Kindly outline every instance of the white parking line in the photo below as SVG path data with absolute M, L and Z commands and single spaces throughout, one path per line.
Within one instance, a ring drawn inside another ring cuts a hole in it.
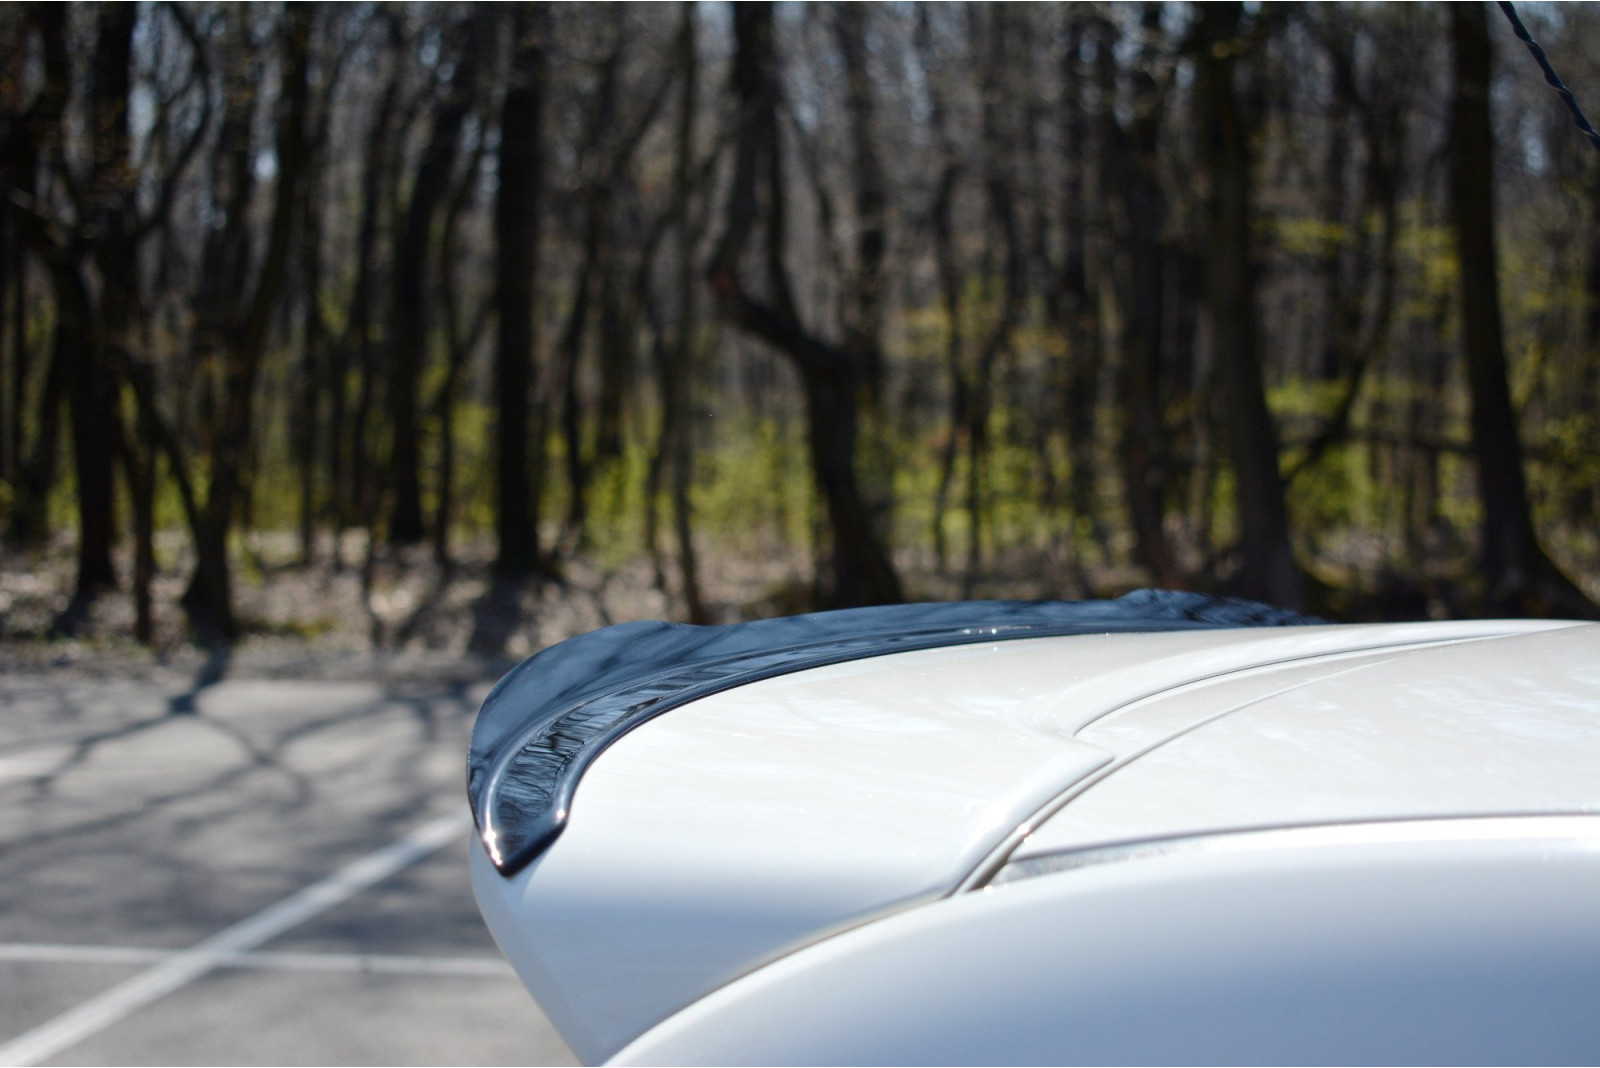
M 0 779 L 23 778 L 33 778 L 53 772 L 62 762 L 62 757 L 57 755 L 33 755 L 16 757 L 0 757 Z
M 431 854 L 465 834 L 471 822 L 466 814 L 455 813 L 433 819 L 391 844 L 362 857 L 324 879 L 310 885 L 15 1038 L 0 1046 L 0 1065 L 31 1065 L 43 1061 L 108 1027 L 286 931 L 343 902 Z
M 513 978 L 516 974 L 504 959 L 492 957 L 443 957 L 416 955 L 255 951 L 218 956 L 217 968 L 332 973 L 367 973 L 478 978 Z M 0 962 L 68 964 L 147 965 L 160 963 L 187 951 L 146 947 L 102 946 L 62 944 L 10 943 L 0 945 Z
M 144 947 L 90 946 L 58 944 L 14 943 L 0 945 L 0 962 L 126 965 L 144 965 L 162 962 L 184 951 Z

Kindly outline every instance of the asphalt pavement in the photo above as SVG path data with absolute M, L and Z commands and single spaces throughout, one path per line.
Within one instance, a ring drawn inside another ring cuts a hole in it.
M 489 684 L 224 679 L 198 688 L 186 679 L 91 679 L 49 672 L 0 677 L 0 1064 L 575 1064 L 576 1060 L 504 962 L 477 914 L 465 870 L 470 836 L 462 777 L 470 721 Z

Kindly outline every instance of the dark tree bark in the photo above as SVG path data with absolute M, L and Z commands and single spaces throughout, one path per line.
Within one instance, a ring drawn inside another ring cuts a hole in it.
M 202 244 L 198 285 L 192 299 L 194 323 L 188 367 L 198 431 L 190 435 L 199 453 L 210 459 L 209 471 L 194 471 L 197 482 L 188 493 L 195 503 L 190 518 L 197 561 L 181 601 L 195 635 L 208 644 L 230 641 L 237 633 L 227 541 L 242 483 L 247 443 L 227 421 L 232 399 L 245 375 L 234 346 L 237 327 L 246 300 L 253 249 L 249 212 L 256 188 L 256 144 L 254 136 L 261 57 L 244 23 L 234 19 L 226 26 L 219 47 L 224 106 L 210 163 L 209 194 L 213 210 Z M 222 368 L 220 384 L 207 370 Z
M 636 374 L 635 347 L 638 335 L 637 300 L 624 294 L 623 255 L 617 235 L 610 227 L 598 264 L 599 352 L 600 377 L 594 449 L 588 475 L 591 482 L 622 459 L 624 445 L 623 425 Z
M 476 350 L 489 321 L 493 300 L 485 299 L 469 321 L 462 308 L 457 270 L 460 223 L 478 181 L 486 144 L 481 134 L 446 209 L 439 244 L 439 291 L 446 348 L 446 368 L 431 405 L 439 427 L 439 448 L 437 460 L 436 506 L 432 531 L 435 561 L 444 568 L 451 565 L 450 536 L 455 514 L 455 413 L 460 385 L 471 353 Z
M 252 286 L 234 294 L 226 320 L 218 324 L 223 382 L 209 462 L 209 484 L 195 523 L 196 564 L 182 602 L 196 632 L 206 641 L 230 641 L 240 634 L 232 597 L 232 573 L 228 555 L 228 540 L 243 487 L 243 471 L 252 441 L 257 382 L 276 304 L 287 278 L 302 177 L 306 168 L 309 44 L 314 11 L 309 4 L 286 8 L 282 30 L 282 99 L 274 142 L 277 168 L 266 246 Z M 242 242 L 234 240 L 225 253 L 242 277 L 248 260 L 235 258 Z M 244 167 L 254 168 L 253 154 L 243 152 Z M 230 166 L 240 166 L 237 154 Z
M 947 547 L 944 527 L 959 449 L 970 400 L 967 395 L 961 305 L 963 275 L 955 251 L 953 205 L 962 169 L 950 132 L 947 107 L 936 66 L 928 4 L 918 4 L 914 41 L 926 82 L 932 131 L 939 149 L 940 173 L 929 209 L 929 228 L 933 242 L 942 310 L 947 324 L 947 339 L 943 355 L 948 388 L 948 428 L 940 453 L 940 474 L 935 493 L 931 529 L 936 565 L 942 573 L 947 567 Z
M 1490 117 L 1491 46 L 1484 4 L 1451 5 L 1454 89 L 1451 108 L 1451 164 L 1450 205 L 1460 263 L 1459 284 L 1463 346 L 1471 404 L 1470 426 L 1484 512 L 1482 554 L 1486 609 L 1492 613 L 1596 617 L 1600 611 L 1544 553 L 1533 526 L 1521 445 L 1509 389 L 1500 305 L 1494 218 L 1493 134 Z
M 101 44 L 97 47 L 95 84 L 93 96 L 94 164 L 92 175 L 95 202 L 89 213 L 94 263 L 101 282 L 94 357 L 98 388 L 97 407 L 107 424 L 96 431 L 96 438 L 110 437 L 107 461 L 121 456 L 133 514 L 134 548 L 133 592 L 136 640 L 149 644 L 153 636 L 153 615 L 155 454 L 152 449 L 124 436 L 118 400 L 123 372 L 134 349 L 142 307 L 137 262 L 135 184 L 137 180 L 131 145 L 131 125 L 128 114 L 132 99 L 134 11 L 108 6 L 101 8 Z M 93 596 L 81 583 L 75 600 Z M 114 522 L 105 528 L 108 539 L 115 540 Z M 108 504 L 102 515 L 112 513 Z
M 1220 408 L 1227 413 L 1223 428 L 1236 485 L 1235 501 L 1241 533 L 1241 562 L 1236 584 L 1241 595 L 1292 609 L 1305 605 L 1305 580 L 1290 546 L 1288 513 L 1280 470 L 1278 434 L 1266 402 L 1260 349 L 1252 246 L 1253 188 L 1250 137 L 1234 81 L 1246 40 L 1242 4 L 1214 3 L 1199 6 L 1193 41 L 1199 160 L 1206 185 L 1206 303 L 1220 389 Z
M 0 57 L 0 480 L 13 487 L 19 480 L 25 438 L 26 400 L 31 357 L 26 333 L 26 263 L 14 200 L 32 201 L 37 181 L 38 157 L 22 96 L 28 45 L 32 35 L 28 16 L 21 8 L 0 12 L 0 33 L 9 38 Z
M 1134 536 L 1134 556 L 1160 587 L 1181 587 L 1185 580 L 1165 529 L 1167 476 L 1171 461 L 1163 408 L 1165 368 L 1164 327 L 1167 315 L 1167 257 L 1161 237 L 1168 215 L 1168 202 L 1160 181 L 1159 156 L 1163 101 L 1161 90 L 1150 70 L 1156 62 L 1162 4 L 1146 4 L 1141 12 L 1142 54 L 1132 76 L 1134 91 L 1132 119 L 1125 131 L 1110 107 L 1103 114 L 1115 232 L 1123 250 L 1119 307 L 1125 310 L 1119 437 L 1123 486 Z
M 27 261 L 10 211 L 3 211 L 0 226 L 5 232 L 0 238 L 0 256 L 4 261 L 4 285 L 0 287 L 0 301 L 5 302 L 4 337 L 0 337 L 0 345 L 7 358 L 4 365 L 5 421 L 0 431 L 0 478 L 13 485 L 19 481 L 24 451 L 28 385 L 32 368 L 32 354 L 27 336 L 26 319 L 28 308 Z
M 337 537 L 351 521 L 370 530 L 376 524 L 377 490 L 369 436 L 378 375 L 378 350 L 384 334 L 380 309 L 378 262 L 382 212 L 391 184 L 396 141 L 395 120 L 404 73 L 400 55 L 402 36 L 398 16 L 390 11 L 384 18 L 392 65 L 374 112 L 362 164 L 360 223 L 357 232 L 353 284 L 347 330 L 341 347 L 346 363 L 353 363 L 357 372 L 356 397 L 348 420 L 344 419 L 348 400 L 343 376 L 337 376 L 330 401 L 332 412 L 331 483 L 335 488 L 335 565 L 343 566 Z
M 829 602 L 836 607 L 901 601 L 900 583 L 885 549 L 874 531 L 855 471 L 859 417 L 860 370 L 849 354 L 811 334 L 797 318 L 782 258 L 785 216 L 782 160 L 776 115 L 780 90 L 773 38 L 773 12 L 770 3 L 746 3 L 734 8 L 736 47 L 731 78 L 740 110 L 733 183 L 727 206 L 726 223 L 707 271 L 723 318 L 783 352 L 799 372 L 805 397 L 812 473 L 826 506 L 832 542 L 832 578 Z M 750 294 L 740 277 L 740 264 L 760 217 L 762 185 L 766 190 L 765 280 L 770 293 L 764 301 Z
M 26 334 L 26 274 L 20 252 L 27 243 L 54 277 L 66 249 L 45 233 L 40 221 L 11 202 L 19 195 L 31 203 L 36 195 L 42 151 L 59 126 L 70 96 L 71 67 L 67 41 L 67 4 L 45 3 L 26 8 L 29 25 L 37 32 L 43 60 L 43 85 L 25 113 L 17 115 L 7 133 L 1 189 L 6 195 L 5 211 L 13 228 L 17 256 L 12 285 L 11 450 L 13 499 L 5 533 L 8 546 L 32 550 L 42 547 L 49 536 L 48 499 L 59 475 L 60 423 L 67 379 L 65 350 L 75 343 L 70 335 L 80 324 L 63 322 L 57 314 L 42 387 L 35 398 L 28 397 L 28 365 L 31 361 Z M 24 432 L 30 401 L 34 418 L 31 439 Z M 17 62 L 23 59 L 19 43 Z
M 141 216 L 137 198 L 140 176 L 132 151 L 133 47 L 137 9 L 104 4 L 98 12 L 86 105 L 88 164 L 85 174 L 73 173 L 60 129 L 70 91 L 71 68 L 65 12 L 57 5 L 42 5 L 34 16 L 42 44 L 44 86 L 21 123 L 26 154 L 36 160 L 44 142 L 55 137 L 53 161 L 74 211 L 69 219 L 46 218 L 31 195 L 21 202 L 30 244 L 48 268 L 57 302 L 54 347 L 42 397 L 41 440 L 22 474 L 24 497 L 18 516 L 22 527 L 44 518 L 41 509 L 53 475 L 61 398 L 68 400 L 78 481 L 80 535 L 78 580 L 73 598 L 54 626 L 71 633 L 85 618 L 96 593 L 116 582 L 109 555 L 115 537 L 114 462 L 122 460 L 134 513 L 134 593 L 137 637 L 148 642 L 152 626 L 150 586 L 153 577 L 154 447 L 123 435 L 119 396 L 134 364 L 143 309 L 137 258 L 140 241 L 166 224 L 184 169 L 207 131 L 211 107 L 203 92 L 198 117 L 154 183 L 151 207 Z M 191 46 L 190 80 L 179 95 L 203 83 L 208 69 L 191 21 L 176 8 L 169 14 Z M 149 138 L 164 145 L 175 99 L 156 98 Z
M 514 52 L 509 83 L 502 103 L 499 184 L 495 208 L 497 338 L 494 365 L 496 416 L 494 445 L 496 460 L 495 528 L 498 545 L 494 570 L 501 575 L 513 577 L 531 575 L 539 565 L 538 518 L 539 497 L 530 463 L 533 446 L 533 388 L 537 341 L 540 222 L 544 181 L 543 116 L 546 92 L 545 13 L 535 5 L 518 3 L 510 18 Z
M 393 273 L 393 331 L 390 338 L 389 405 L 394 422 L 389 470 L 394 496 L 388 531 L 390 541 L 399 545 L 415 544 L 426 534 L 421 502 L 419 400 L 420 382 L 431 329 L 429 289 L 436 220 L 448 194 L 459 151 L 463 125 L 473 105 L 480 43 L 472 34 L 472 15 L 466 24 L 456 28 L 455 68 L 433 114 L 430 134 L 417 171 L 395 251 Z
M 299 482 L 298 519 L 301 565 L 306 566 L 313 562 L 317 501 L 318 450 L 322 440 L 320 407 L 325 391 L 323 387 L 333 376 L 327 350 L 328 332 L 321 308 L 322 270 L 322 213 L 314 174 L 319 168 L 314 165 L 312 178 L 302 199 L 300 279 L 304 320 L 298 385 L 291 420 L 290 431 Z
M 1584 317 L 1584 340 L 1590 354 L 1592 397 L 1596 405 L 1600 408 L 1600 166 L 1594 166 L 1589 181 L 1589 194 L 1591 225 L 1586 260 L 1584 291 L 1586 302 Z
M 839 3 L 833 6 L 833 29 L 843 62 L 855 237 L 851 264 L 844 280 L 847 294 L 843 310 L 843 347 L 858 367 L 861 380 L 862 449 L 857 465 L 876 534 L 882 539 L 892 530 L 893 496 L 893 462 L 892 431 L 884 393 L 886 369 L 881 340 L 888 278 L 886 266 L 890 244 L 889 223 L 890 188 L 879 149 L 881 139 L 876 127 L 878 107 L 872 72 L 868 66 L 871 4 Z
M 1064 172 L 1062 213 L 1063 225 L 1063 250 L 1060 288 L 1070 315 L 1080 315 L 1089 300 L 1087 269 L 1087 227 L 1085 196 L 1089 166 L 1089 118 L 1085 100 L 1082 52 L 1085 36 L 1085 20 L 1075 11 L 1068 15 L 1062 70 L 1062 145 Z
M 570 498 L 563 542 L 571 546 L 585 543 L 589 490 L 596 477 L 623 454 L 622 420 L 634 381 L 639 301 L 623 294 L 624 256 L 621 242 L 629 174 L 638 146 L 669 93 L 670 69 L 655 91 L 642 93 L 638 112 L 626 118 L 623 76 L 630 40 L 629 20 L 620 4 L 605 7 L 611 43 L 599 65 L 598 83 L 592 94 L 577 157 L 581 180 L 582 234 L 574 301 L 559 343 L 561 387 L 560 417 Z M 580 383 L 591 333 L 598 335 L 593 349 L 598 390 L 593 418 L 588 418 Z
M 700 199 L 701 211 L 692 210 L 695 188 L 704 181 L 700 170 L 716 165 L 715 151 L 697 167 L 695 149 L 699 78 L 698 33 L 694 2 L 684 2 L 675 49 L 678 111 L 674 132 L 673 181 L 670 205 L 647 237 L 635 282 L 649 329 L 661 409 L 659 432 L 646 480 L 644 543 L 652 561 L 655 587 L 669 594 L 666 565 L 659 538 L 662 497 L 665 493 L 677 552 L 681 593 L 688 622 L 699 624 L 712 622 L 700 588 L 698 556 L 693 535 L 693 503 L 689 492 L 693 480 L 694 426 L 690 415 L 695 396 L 698 320 L 696 249 L 703 233 L 709 198 Z M 655 252 L 670 232 L 673 236 L 672 276 L 675 284 L 676 320 L 670 334 L 662 318 L 656 287 Z
M 1396 298 L 1400 152 L 1404 143 L 1406 99 L 1403 89 L 1392 81 L 1380 81 L 1376 90 L 1365 95 L 1358 85 L 1352 41 L 1355 36 L 1339 7 L 1333 7 L 1324 46 L 1333 65 L 1335 98 L 1355 113 L 1367 153 L 1361 188 L 1354 214 L 1360 221 L 1376 215 L 1377 234 L 1367 224 L 1356 227 L 1353 281 L 1347 282 L 1339 254 L 1328 256 L 1330 318 L 1320 371 L 1326 377 L 1344 379 L 1335 411 L 1307 443 L 1303 454 L 1285 478 L 1289 482 L 1316 463 L 1330 448 L 1348 438 L 1357 400 L 1375 359 L 1388 345 Z M 1363 330 L 1364 294 L 1369 278 L 1375 278 L 1375 305 Z
M 1010 347 L 1026 294 L 1024 251 L 1019 234 L 1011 162 L 1017 139 L 1004 97 L 1009 84 L 1006 74 L 1015 32 L 1015 12 L 998 4 L 991 12 L 986 36 L 979 34 L 978 8 L 968 9 L 974 40 L 984 40 L 979 81 L 982 91 L 980 125 L 983 156 L 982 176 L 987 212 L 986 277 L 992 278 L 997 260 L 999 269 L 999 292 L 991 294 L 996 307 L 992 322 L 978 350 L 966 389 L 965 436 L 968 453 L 966 499 L 970 527 L 962 595 L 971 597 L 980 570 L 989 481 L 987 477 L 997 364 Z
M 713 622 L 700 589 L 698 559 L 693 537 L 693 513 L 690 492 L 693 470 L 693 435 L 690 419 L 695 371 L 696 296 L 695 245 L 700 232 L 689 215 L 692 192 L 695 125 L 699 76 L 696 5 L 688 1 L 682 5 L 683 19 L 679 42 L 680 108 L 674 168 L 673 212 L 678 224 L 675 273 L 678 287 L 677 325 L 664 378 L 663 450 L 668 458 L 674 527 L 685 612 L 689 623 L 706 624 Z
M 132 591 L 135 612 L 134 637 L 140 644 L 150 645 L 154 638 L 154 605 L 152 591 L 156 566 L 154 551 L 156 474 L 157 456 L 149 413 L 141 411 L 134 424 L 137 433 L 126 437 L 118 446 L 123 462 L 133 515 L 134 550 Z
M 614 291 L 610 284 L 613 199 L 621 161 L 614 167 L 610 151 L 618 116 L 621 67 L 626 43 L 619 7 L 613 4 L 606 9 L 613 40 L 600 64 L 578 151 L 583 224 L 575 297 L 559 346 L 562 385 L 560 415 L 569 496 L 564 543 L 575 546 L 583 543 L 588 514 L 588 490 L 601 456 L 599 441 L 591 452 L 585 437 L 585 415 L 580 383 L 592 320 L 598 318 L 602 335 L 598 349 L 602 363 L 612 356 Z M 602 391 L 614 395 L 614 384 L 605 382 L 605 367 L 601 366 Z
M 844 347 L 862 367 L 864 382 L 870 390 L 881 385 L 882 365 L 879 336 L 882 326 L 887 245 L 888 190 L 875 129 L 876 100 L 871 73 L 867 67 L 869 5 L 842 3 L 834 6 L 834 30 L 844 64 L 846 109 L 856 231 L 853 270 L 848 280 Z
M 1061 284 L 1067 346 L 1064 389 L 1064 422 L 1071 459 L 1069 494 L 1075 525 L 1086 524 L 1098 530 L 1101 525 L 1094 504 L 1096 389 L 1103 360 L 1098 275 L 1091 263 L 1091 234 L 1097 229 L 1106 152 L 1106 125 L 1116 122 L 1109 104 L 1115 90 L 1115 68 L 1110 51 L 1115 39 L 1115 28 L 1102 19 L 1084 19 L 1080 16 L 1070 20 L 1063 84 L 1066 112 L 1063 134 L 1067 171 L 1064 194 L 1065 252 Z M 1095 49 L 1090 79 L 1083 77 L 1080 50 L 1087 43 Z M 1099 103 L 1095 113 L 1090 114 L 1087 89 L 1092 82 Z
M 564 465 L 569 494 L 564 545 L 581 543 L 587 516 L 587 494 L 591 469 L 587 460 L 583 429 L 583 409 L 579 386 L 585 342 L 589 329 L 594 283 L 601 246 L 605 207 L 597 190 L 592 187 L 585 190 L 584 230 L 573 302 L 558 345 L 561 378 L 560 427 L 564 443 Z
M 45 356 L 47 363 L 44 382 L 37 394 L 33 435 L 22 457 L 13 490 L 14 496 L 5 533 L 5 543 L 12 548 L 32 551 L 42 547 L 49 537 L 48 498 L 58 476 L 60 444 L 60 421 L 65 391 L 64 361 L 57 359 L 57 351 L 62 345 L 72 343 L 61 336 L 66 326 L 58 315 L 50 350 Z
M 104 350 L 107 344 L 119 341 L 133 319 L 137 285 L 127 243 L 133 176 L 130 155 L 129 109 L 132 78 L 132 44 L 138 9 L 110 3 L 99 8 L 90 105 L 92 165 L 86 223 L 97 236 L 95 257 L 105 286 L 93 329 L 67 350 L 68 405 L 71 418 L 79 513 L 78 571 L 74 599 L 81 607 L 101 589 L 117 585 L 110 552 L 116 538 L 114 463 L 122 433 L 116 399 L 115 372 Z M 81 278 L 62 280 L 68 288 L 84 287 L 82 298 L 88 304 L 87 287 Z M 77 265 L 63 265 L 63 270 L 77 272 Z
M 290 432 L 299 479 L 299 530 L 301 566 L 313 563 L 316 522 L 327 509 L 318 509 L 318 475 L 338 464 L 331 454 L 336 438 L 332 412 L 324 417 L 324 406 L 332 395 L 343 396 L 343 367 L 335 361 L 327 322 L 323 312 L 323 223 L 327 204 L 324 187 L 335 90 L 338 84 L 344 53 L 324 57 L 308 152 L 308 163 L 301 196 L 299 226 L 300 302 L 304 319 L 299 380 L 290 421 Z M 338 495 L 337 481 L 325 484 L 324 497 Z M 328 462 L 319 464 L 319 449 L 330 451 Z M 336 416 L 342 420 L 342 404 Z
M 96 123 L 97 152 L 94 187 L 100 201 L 92 212 L 89 239 L 100 280 L 98 342 L 107 380 L 118 395 L 131 386 L 136 409 L 135 433 L 124 435 L 120 425 L 114 426 L 116 454 L 121 460 L 133 516 L 133 574 L 134 632 L 137 640 L 148 645 L 154 638 L 152 586 L 155 576 L 156 471 L 163 440 L 161 423 L 148 390 L 140 387 L 148 355 L 148 311 L 139 276 L 139 244 L 152 233 L 166 234 L 179 183 L 209 129 L 212 107 L 208 87 L 210 69 L 200 32 L 182 8 L 165 9 L 189 47 L 188 82 L 176 98 L 157 101 L 148 136 L 166 146 L 166 134 L 179 99 L 197 89 L 202 100 L 189 132 L 176 140 L 149 210 L 141 214 L 138 204 L 139 164 L 133 157 L 127 111 L 132 105 L 132 50 L 128 48 L 129 81 L 119 88 L 129 99 L 119 124 Z M 175 454 L 170 463 L 174 470 L 183 469 Z M 187 507 L 190 502 L 188 487 L 180 490 Z M 115 394 L 111 402 L 114 410 L 120 406 Z

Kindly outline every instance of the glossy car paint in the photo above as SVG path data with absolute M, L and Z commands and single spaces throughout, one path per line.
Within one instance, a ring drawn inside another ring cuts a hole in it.
M 1600 817 L 1576 817 L 1590 828 L 1523 838 L 1513 826 L 1485 838 L 1335 843 L 1296 849 L 1182 852 L 1090 867 L 945 899 L 817 943 L 724 987 L 645 1034 L 614 1058 L 615 1064 L 1594 1063 L 1600 1035 Z
M 1535 633 L 1542 624 L 1452 623 L 1040 639 L 902 654 L 822 668 L 714 695 L 638 728 L 601 756 L 578 789 L 566 832 L 533 866 L 506 880 L 475 850 L 472 871 L 481 906 L 509 958 L 579 1055 L 597 1061 L 707 994 L 796 950 L 894 912 L 921 913 L 967 880 L 993 871 L 1069 790 L 1118 765 L 1124 775 L 1168 739 L 1206 731 L 1253 704 L 1394 659 L 1394 649 L 1457 641 L 1484 648 L 1505 633 Z M 1276 818 L 1265 805 L 1255 818 L 1268 826 Z
M 1402 818 L 1600 811 L 1600 627 L 1581 624 L 1496 639 L 1366 657 L 1332 673 L 1284 672 L 1267 688 L 1239 679 L 1163 696 L 1096 721 L 1076 736 L 1117 755 L 1102 779 L 1074 792 L 1068 804 L 1020 844 L 1014 858 L 1120 842 L 1252 827 Z M 1198 717 L 1216 717 L 1201 730 L 1178 730 Z
M 1257 603 L 1179 591 L 1144 589 L 1111 601 L 995 601 L 882 605 L 717 626 L 699 626 L 641 621 L 606 627 L 553 645 L 511 670 L 486 698 L 473 727 L 468 763 L 468 791 L 481 841 L 500 872 L 510 876 L 543 853 L 564 831 L 575 788 L 595 759 L 619 738 L 659 715 L 725 690 L 805 670 L 895 653 L 1037 637 L 1303 626 L 1319 621 Z

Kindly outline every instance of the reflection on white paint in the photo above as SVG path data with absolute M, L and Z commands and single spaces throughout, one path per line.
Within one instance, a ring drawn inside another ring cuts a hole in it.
M 1515 842 L 1559 842 L 1568 847 L 1600 851 L 1600 814 L 1559 815 L 1384 821 L 1277 828 L 1134 842 L 1030 857 L 1007 865 L 988 884 L 996 886 L 1029 878 L 1090 867 L 1183 854 L 1217 854 L 1336 848 L 1343 846 L 1410 845 L 1428 843 Z

